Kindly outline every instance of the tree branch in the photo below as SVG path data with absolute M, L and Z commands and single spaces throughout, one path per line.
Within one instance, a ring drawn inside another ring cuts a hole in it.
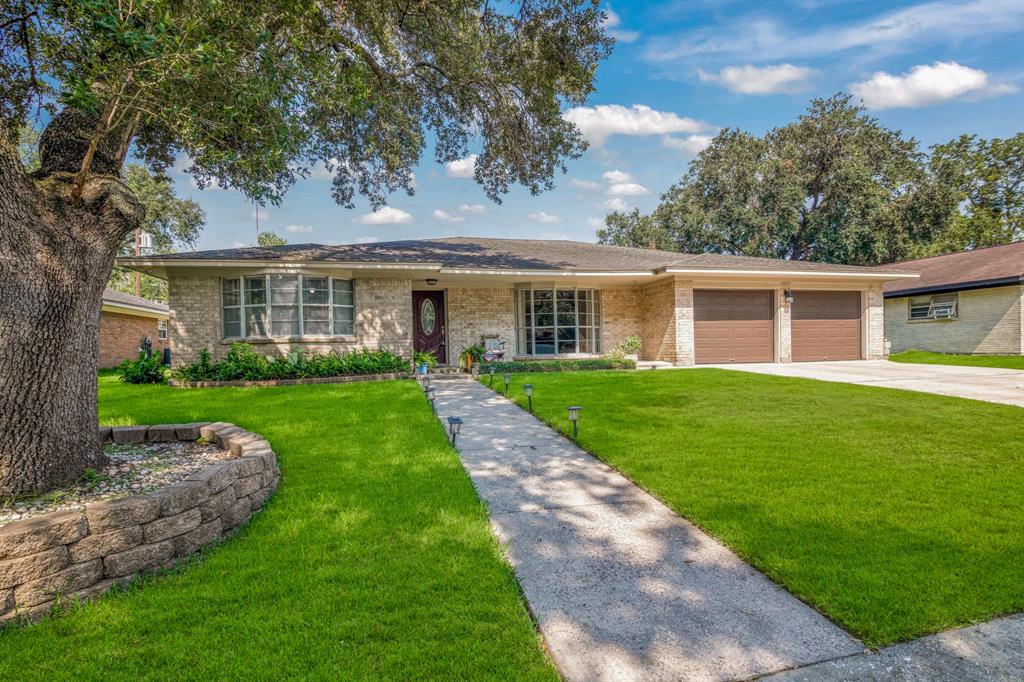
M 15 24 L 20 24 L 24 25 L 29 19 L 38 17 L 38 11 L 33 11 L 22 16 L 13 18 L 0 24 L 0 30 L 3 30 Z

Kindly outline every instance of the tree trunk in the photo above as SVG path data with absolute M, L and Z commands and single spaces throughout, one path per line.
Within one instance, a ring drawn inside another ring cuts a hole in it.
M 13 146 L 0 135 L 0 497 L 42 492 L 78 478 L 86 469 L 102 464 L 104 459 L 97 435 L 97 373 L 99 318 L 102 296 L 119 244 L 143 218 L 143 209 L 115 175 L 92 175 L 85 181 L 80 201 L 72 201 L 73 160 L 58 164 L 58 150 L 50 149 L 49 166 L 32 177 L 26 175 Z M 63 119 L 58 115 L 49 126 L 61 126 Z M 41 152 L 45 158 L 48 151 L 43 143 Z

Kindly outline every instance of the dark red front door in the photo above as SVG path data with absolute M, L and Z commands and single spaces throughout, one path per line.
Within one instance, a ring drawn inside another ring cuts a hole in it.
M 434 354 L 439 363 L 447 363 L 445 329 L 444 292 L 440 291 L 413 291 L 413 313 L 414 329 L 413 336 L 414 350 L 418 352 L 429 352 Z

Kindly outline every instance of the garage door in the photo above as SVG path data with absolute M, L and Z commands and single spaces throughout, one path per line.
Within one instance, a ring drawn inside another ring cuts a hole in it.
M 695 359 L 697 363 L 761 362 L 773 362 L 773 344 L 772 291 L 718 290 L 694 290 L 695 336 Z
M 796 291 L 791 309 L 792 329 L 792 361 L 851 360 L 861 359 L 861 301 L 859 292 L 823 291 Z

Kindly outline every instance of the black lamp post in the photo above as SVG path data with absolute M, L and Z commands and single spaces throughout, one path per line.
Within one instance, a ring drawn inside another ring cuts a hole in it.
M 511 377 L 509 373 L 504 373 L 503 375 L 505 390 L 505 395 L 508 396 L 509 392 L 509 386 Z
M 436 387 L 427 387 L 425 390 L 426 395 L 430 403 L 432 411 L 436 414 L 436 405 L 435 401 L 436 397 L 435 395 Z
M 573 438 L 575 441 L 578 437 L 578 426 L 579 412 L 581 408 L 578 406 L 570 406 L 568 409 L 569 418 L 572 423 L 573 427 Z
M 533 413 L 532 404 L 532 400 L 533 388 L 532 384 L 524 384 L 523 387 L 528 400 L 528 407 L 531 414 Z
M 461 430 L 461 426 L 463 422 L 462 419 L 456 416 L 448 416 L 448 423 L 449 437 L 451 445 L 455 445 L 456 439 Z

